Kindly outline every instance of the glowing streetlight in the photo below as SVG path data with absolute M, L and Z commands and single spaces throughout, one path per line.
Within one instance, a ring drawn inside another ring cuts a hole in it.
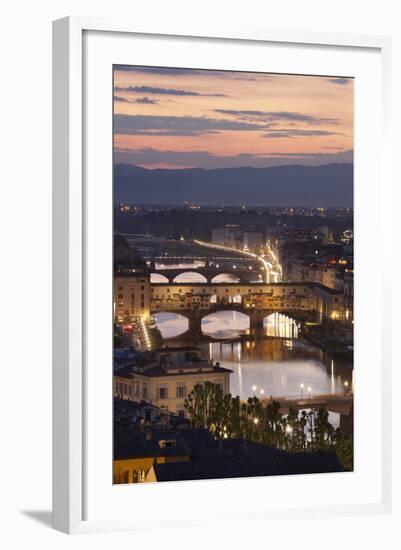
M 311 395 L 312 389 L 309 385 L 308 389 L 309 399 L 311 399 Z
M 347 382 L 346 380 L 344 383 L 344 393 L 346 394 L 348 390 L 349 384 L 348 380 Z
M 300 384 L 301 392 L 301 398 L 303 398 L 304 386 L 304 384 L 302 383 Z
M 262 400 L 264 396 L 264 394 L 265 392 L 263 388 L 260 390 L 261 398 Z
M 253 422 L 254 422 L 255 425 L 257 425 L 259 421 L 259 419 L 258 418 L 254 418 Z
M 286 432 L 287 434 L 291 434 L 293 430 L 293 428 L 289 425 L 287 425 L 286 428 Z
M 257 389 L 257 386 L 255 385 L 252 386 L 252 391 L 254 392 L 254 396 Z

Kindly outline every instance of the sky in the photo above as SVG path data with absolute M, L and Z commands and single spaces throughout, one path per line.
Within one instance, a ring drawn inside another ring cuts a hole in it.
M 333 76 L 309 76 L 240 72 L 129 66 L 115 65 L 114 70 L 114 163 L 132 164 L 150 169 L 161 168 L 173 169 L 195 167 L 205 168 L 250 167 L 264 167 L 287 164 L 319 165 L 334 162 L 353 162 L 353 79 Z

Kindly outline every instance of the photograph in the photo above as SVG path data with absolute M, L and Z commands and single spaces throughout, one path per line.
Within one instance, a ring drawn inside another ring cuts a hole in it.
M 113 284 L 111 334 L 113 338 L 112 366 L 113 436 L 112 478 L 114 484 L 349 472 L 354 470 L 354 328 L 353 257 L 354 235 L 354 79 L 348 76 L 289 74 L 113 64 L 109 114 L 113 119 L 113 202 Z

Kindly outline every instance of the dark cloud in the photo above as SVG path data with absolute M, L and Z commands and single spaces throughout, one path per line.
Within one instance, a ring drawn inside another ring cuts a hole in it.
M 137 115 L 131 115 L 115 114 L 114 121 L 115 134 L 173 136 L 196 136 L 224 131 L 265 131 L 269 129 L 270 125 L 262 125 L 254 123 L 235 120 L 217 119 L 205 117 L 175 116 Z
M 323 153 L 319 152 L 311 153 L 290 153 L 274 152 L 268 155 L 244 154 L 229 156 L 220 156 L 208 151 L 197 150 L 187 151 L 163 151 L 150 148 L 145 148 L 133 150 L 116 148 L 114 154 L 114 160 L 116 164 L 121 163 L 148 166 L 160 164 L 185 167 L 189 166 L 209 169 L 218 168 L 253 167 L 258 168 L 280 165 L 296 164 L 315 165 L 327 164 L 336 162 L 341 163 L 353 163 L 353 150 L 334 153 Z
M 220 97 L 228 97 L 224 94 L 217 93 L 213 94 L 205 94 L 193 91 L 187 90 L 167 88 L 156 87 L 152 86 L 137 86 L 119 87 L 117 86 L 114 88 L 116 92 L 137 93 L 146 94 L 167 95 L 182 96 L 197 96 Z
M 123 97 L 114 95 L 112 99 L 116 102 L 130 103 L 143 104 L 149 104 L 154 105 L 159 103 L 159 101 L 155 99 L 151 99 L 147 97 L 144 97 L 133 100 L 128 99 Z
M 143 98 L 139 98 L 133 101 L 133 103 L 142 104 L 152 104 L 152 105 L 160 103 L 159 102 L 159 101 L 155 99 L 153 99 L 146 97 L 141 97 Z
M 320 137 L 336 135 L 342 135 L 337 133 L 328 131 L 307 129 L 281 129 L 276 131 L 274 129 L 263 135 L 264 138 L 276 139 L 281 138 L 311 137 Z
M 126 103 L 127 101 L 127 103 L 131 102 L 127 99 L 123 97 L 114 95 L 113 98 L 114 102 L 122 102 Z
M 334 84 L 341 85 L 347 85 L 354 79 L 348 78 L 332 78 L 334 79 L 330 79 L 330 82 Z
M 275 121 L 297 122 L 316 125 L 331 124 L 338 124 L 338 119 L 315 116 L 297 112 L 277 111 L 245 110 L 215 109 L 215 112 L 222 114 L 233 116 L 241 120 L 250 120 L 268 123 Z

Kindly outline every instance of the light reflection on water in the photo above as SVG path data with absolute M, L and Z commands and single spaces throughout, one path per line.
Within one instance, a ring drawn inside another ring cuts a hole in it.
M 264 396 L 269 397 L 286 396 L 301 397 L 301 384 L 304 384 L 304 396 L 307 397 L 307 388 L 312 387 L 312 395 L 336 393 L 343 391 L 343 381 L 340 373 L 336 374 L 331 374 L 326 365 L 324 353 L 319 350 L 300 341 L 295 342 L 278 339 L 262 339 L 257 341 L 228 343 L 216 342 L 201 345 L 202 349 L 207 352 L 210 359 L 233 371 L 230 377 L 230 387 L 232 395 L 239 395 L 243 400 L 255 393 L 260 397 L 260 390 L 264 390 Z M 252 391 L 254 386 L 258 387 L 256 392 Z
M 233 311 L 222 311 L 217 313 L 211 314 L 202 319 L 202 331 L 206 334 L 216 339 L 224 339 L 237 338 L 243 334 L 249 333 L 249 317 L 241 312 Z
M 352 370 L 340 362 L 332 359 L 319 349 L 298 339 L 274 338 L 260 338 L 249 341 L 236 341 L 204 342 L 200 344 L 204 357 L 212 360 L 233 371 L 230 377 L 230 390 L 233 395 L 239 395 L 243 400 L 254 394 L 252 387 L 257 386 L 257 394 L 263 388 L 265 396 L 301 396 L 302 391 L 300 385 L 304 384 L 305 397 L 309 386 L 313 395 L 342 393 L 344 381 L 352 382 Z M 238 312 L 227 311 L 216 314 L 203 325 L 203 330 L 225 339 L 239 336 L 248 330 L 249 324 L 248 317 Z M 185 317 L 169 313 L 159 313 L 154 316 L 164 339 L 173 338 L 187 330 L 188 321 Z M 173 346 L 190 343 L 176 338 L 168 343 Z
M 188 330 L 188 320 L 185 316 L 177 314 L 160 312 L 160 313 L 152 314 L 154 318 L 164 340 L 165 339 L 174 338 L 184 333 Z
M 237 338 L 243 334 L 249 333 L 249 318 L 247 315 L 237 311 L 222 311 L 220 312 L 211 314 L 202 319 L 202 332 L 217 340 Z M 298 325 L 296 321 L 284 315 L 275 313 L 265 318 L 264 323 L 264 333 L 268 336 L 285 338 L 289 339 L 298 337 Z M 165 312 L 167 313 L 158 313 L 154 315 L 163 338 L 172 338 L 184 333 L 188 330 L 188 319 L 184 316 Z

